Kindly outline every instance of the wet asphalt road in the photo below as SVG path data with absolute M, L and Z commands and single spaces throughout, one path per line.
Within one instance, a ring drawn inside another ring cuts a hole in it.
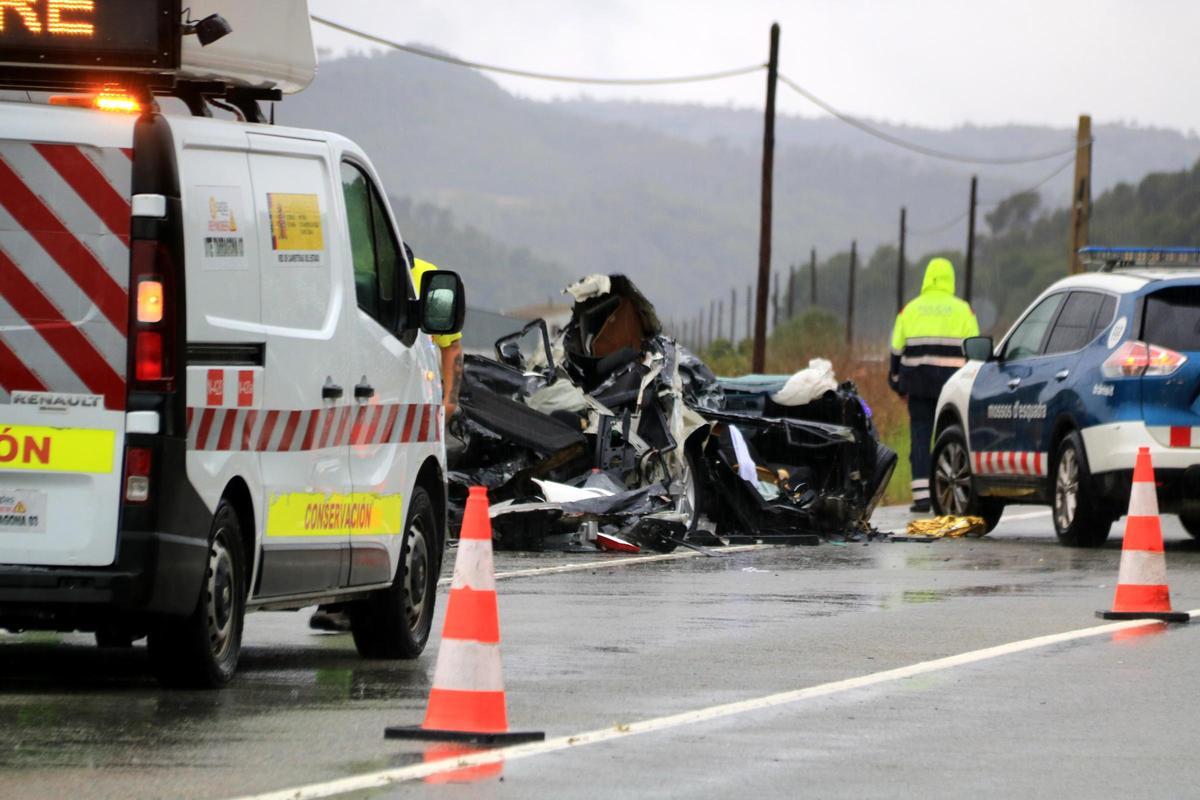
M 1120 527 L 1104 550 L 1068 550 L 1055 544 L 1048 516 L 1021 508 L 985 540 L 757 549 L 730 554 L 506 579 L 499 583 L 506 688 L 512 726 L 565 736 L 874 673 L 988 647 L 1101 624 L 1092 614 L 1111 600 L 1119 555 Z M 1078 640 L 784 706 L 508 761 L 501 779 L 454 785 L 400 784 L 359 797 L 797 797 L 989 796 L 1195 797 L 1200 769 L 1190 747 L 1200 734 L 1192 686 L 1200 657 L 1200 624 L 1195 627 L 1151 628 Z M 212 693 L 160 691 L 146 671 L 144 650 L 100 651 L 84 636 L 0 635 L 0 798 L 67 797 L 111 798 L 234 797 L 422 763 L 422 746 L 382 739 L 385 725 L 419 723 L 431 682 L 438 636 L 417 662 L 364 662 L 347 636 L 311 634 L 304 613 L 259 613 L 248 618 L 242 670 L 230 689 Z M 1167 516 L 1168 570 L 1176 609 L 1200 608 L 1200 548 Z M 602 556 L 497 554 L 497 572 L 603 560 Z M 900 526 L 905 516 L 886 509 L 875 521 L 884 529 Z

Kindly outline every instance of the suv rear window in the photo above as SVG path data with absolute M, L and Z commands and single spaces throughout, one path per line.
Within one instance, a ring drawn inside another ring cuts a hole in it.
M 1200 286 L 1186 286 L 1167 289 L 1155 293 L 1146 299 L 1143 339 L 1149 343 L 1179 351 L 1200 351 Z

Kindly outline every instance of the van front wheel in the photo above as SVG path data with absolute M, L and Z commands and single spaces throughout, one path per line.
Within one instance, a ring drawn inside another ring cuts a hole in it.
M 431 630 L 438 575 L 436 571 L 439 560 L 435 549 L 439 542 L 433 505 L 425 489 L 416 486 L 411 498 L 398 567 L 392 584 L 389 588 L 373 592 L 367 599 L 353 603 L 350 607 L 351 629 L 356 647 L 361 657 L 376 659 L 411 659 L 421 655 Z
M 214 516 L 209 542 L 208 559 L 195 610 L 186 618 L 171 617 L 160 619 L 148 635 L 148 648 L 151 664 L 158 679 L 164 686 L 182 688 L 220 688 L 232 678 L 239 658 L 245 610 L 246 582 L 241 530 L 237 513 L 228 501 L 222 499 Z

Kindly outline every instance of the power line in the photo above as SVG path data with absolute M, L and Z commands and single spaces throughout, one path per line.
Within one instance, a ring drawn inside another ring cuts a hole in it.
M 977 209 L 991 208 L 1016 195 L 1025 194 L 1036 191 L 1063 172 L 1066 168 L 1074 163 L 1074 156 L 1072 156 L 1035 184 L 1016 192 L 1011 193 L 1003 197 L 977 204 Z M 936 235 L 949 229 L 966 218 L 970 214 L 968 210 L 941 224 L 929 229 L 908 229 L 909 236 L 924 237 Z
M 836 118 L 870 135 L 897 146 L 925 156 L 962 163 L 990 165 L 1014 165 L 1032 163 L 1074 153 L 1082 145 L 1073 145 L 1069 148 L 1055 151 L 1025 156 L 1002 157 L 970 156 L 932 148 L 894 136 L 858 118 L 842 112 L 786 76 L 780 73 L 777 79 L 805 98 Z
M 558 82 L 595 85 L 636 86 L 683 84 L 719 80 L 753 73 L 765 69 L 766 64 L 757 64 L 712 72 L 681 76 L 642 78 L 616 78 L 573 76 L 530 71 L 488 64 L 462 59 L 390 40 L 343 25 L 318 15 L 311 15 L 312 20 L 328 27 L 380 45 L 448 64 L 519 77 Z
M 909 228 L 908 233 L 909 237 L 927 237 L 942 233 L 951 228 L 966 218 L 969 214 L 969 210 L 961 213 L 947 221 L 931 228 L 925 229 L 917 229 Z
M 525 70 L 462 59 L 411 45 L 407 45 L 347 26 L 319 15 L 311 15 L 312 20 L 333 29 L 382 46 L 451 65 L 525 78 L 567 83 L 591 85 L 633 86 L 672 85 L 713 81 L 746 75 L 765 69 L 766 63 L 690 75 L 640 78 L 616 78 L 566 75 Z M 1014 165 L 1039 162 L 1062 155 L 1073 154 L 1080 145 L 1061 150 L 1024 156 L 998 157 L 972 156 L 931 148 L 890 134 L 858 118 L 843 112 L 781 73 L 778 80 L 837 119 L 883 141 L 925 156 L 962 163 L 990 165 Z
M 1017 194 L 1023 194 L 1036 191 L 1063 172 L 1068 167 L 1074 164 L 1075 160 L 1073 156 L 1065 161 L 1052 172 L 1035 184 L 1016 193 L 1010 194 L 1000 198 L 983 203 L 980 207 L 990 207 L 996 205 Z

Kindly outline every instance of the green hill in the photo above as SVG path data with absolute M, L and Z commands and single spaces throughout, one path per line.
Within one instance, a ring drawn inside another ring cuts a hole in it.
M 365 146 L 394 197 L 451 211 L 454 217 L 433 236 L 420 220 L 405 223 L 405 233 L 424 253 L 470 276 L 495 308 L 543 301 L 572 277 L 596 271 L 629 273 L 668 317 L 691 312 L 753 279 L 757 265 L 760 167 L 753 112 L 650 105 L 631 109 L 620 104 L 534 101 L 510 94 L 477 73 L 392 51 L 384 55 L 358 55 L 324 61 L 312 87 L 277 106 L 279 122 L 338 130 Z M 781 269 L 816 245 L 823 255 L 845 249 L 855 237 L 864 253 L 894 240 L 898 207 L 907 205 L 913 230 L 934 227 L 964 210 L 968 186 L 963 168 L 881 147 L 858 131 L 825 119 L 782 118 L 776 165 L 774 264 Z M 1138 176 L 1152 169 L 1180 168 L 1200 157 L 1200 139 L 1176 133 L 1117 126 L 1098 128 L 1102 143 L 1122 142 L 1120 175 Z M 958 151 L 1050 149 L 1070 141 L 1070 130 L 1045 128 L 925 130 L 903 127 L 902 134 Z M 986 201 L 1012 194 L 1056 166 L 1050 162 L 1022 170 L 981 172 L 981 195 Z M 957 245 L 964 236 L 961 223 L 913 243 L 928 248 Z M 1097 179 L 1109 174 L 1115 146 L 1097 145 Z M 484 242 L 489 243 L 466 251 L 466 241 Z

